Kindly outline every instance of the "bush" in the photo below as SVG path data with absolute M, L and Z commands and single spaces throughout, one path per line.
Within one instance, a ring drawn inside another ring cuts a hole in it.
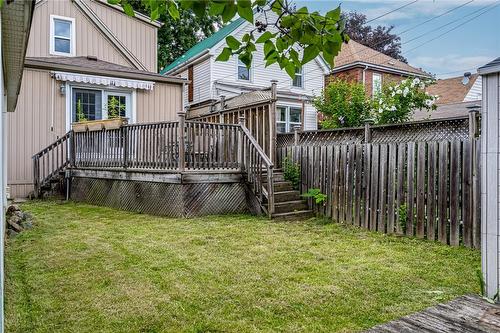
M 321 123 L 322 128 L 330 128 L 355 127 L 362 126 L 365 119 L 369 118 L 370 112 L 370 102 L 367 98 L 364 86 L 360 83 L 353 83 L 338 79 L 332 82 L 325 88 L 320 96 L 316 98 L 313 103 L 317 110 L 323 114 L 325 118 Z
M 289 157 L 285 157 L 283 160 L 282 167 L 283 167 L 284 179 L 291 182 L 295 190 L 299 188 L 300 180 L 300 167 L 298 163 L 294 163 Z
M 411 120 L 415 109 L 424 109 L 431 111 L 436 109 L 435 102 L 438 96 L 433 96 L 425 92 L 425 88 L 433 82 L 431 80 L 423 81 L 418 78 L 404 80 L 399 83 L 393 83 L 384 86 L 381 92 L 373 100 L 372 106 L 375 119 L 377 124 L 385 124 L 406 122 Z

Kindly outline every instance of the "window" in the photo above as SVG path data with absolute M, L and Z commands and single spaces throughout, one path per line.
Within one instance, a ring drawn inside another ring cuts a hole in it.
M 249 68 L 247 68 L 245 64 L 239 59 L 238 59 L 237 78 L 239 80 L 250 81 L 250 77 L 251 73 Z
M 296 126 L 301 126 L 302 109 L 298 107 L 278 106 L 277 109 L 277 113 L 276 117 L 277 121 L 277 133 L 283 133 L 292 132 Z
M 297 67 L 296 69 L 295 76 L 292 83 L 293 87 L 296 87 L 303 88 L 303 72 L 302 68 L 298 69 Z
M 130 92 L 112 91 L 74 87 L 71 90 L 71 122 L 77 122 L 83 120 L 95 120 L 108 119 L 118 117 L 126 117 L 130 119 L 132 118 L 131 106 L 131 96 Z
M 372 80 L 372 96 L 375 96 L 381 92 L 382 86 L 382 78 L 381 74 L 373 73 Z
M 75 56 L 75 21 L 73 18 L 69 18 L 51 15 L 50 34 L 50 53 L 54 55 L 58 55 Z

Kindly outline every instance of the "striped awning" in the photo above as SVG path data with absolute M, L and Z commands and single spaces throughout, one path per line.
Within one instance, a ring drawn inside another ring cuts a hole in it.
M 154 86 L 154 82 L 150 81 L 134 80 L 130 79 L 107 77 L 92 75 L 81 74 L 77 73 L 59 72 L 53 72 L 55 79 L 59 81 L 72 82 L 90 84 L 98 85 L 111 86 L 122 88 L 140 89 L 147 90 L 153 90 Z

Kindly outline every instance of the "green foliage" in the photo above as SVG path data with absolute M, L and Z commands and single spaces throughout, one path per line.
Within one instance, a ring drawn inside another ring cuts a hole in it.
M 433 82 L 429 80 L 424 81 L 418 78 L 410 78 L 404 80 L 399 83 L 393 83 L 384 86 L 381 93 L 373 99 L 373 104 L 374 116 L 378 124 L 399 123 L 411 120 L 413 113 L 415 109 L 425 109 L 431 111 L 436 109 L 435 102 L 439 97 L 430 95 L 424 89 Z
M 108 100 L 107 108 L 108 110 L 108 118 L 111 119 L 115 118 L 119 118 L 121 114 L 125 111 L 125 105 L 119 103 L 118 99 L 114 96 L 112 96 L 110 100 Z
M 408 219 L 408 209 L 406 204 L 403 204 L 398 207 L 398 221 L 403 232 L 407 231 L 406 230 L 406 223 Z
M 216 59 L 220 61 L 227 61 L 231 55 L 236 55 L 247 67 L 251 65 L 253 54 L 256 50 L 256 33 L 267 33 L 271 27 L 278 32 L 258 39 L 258 43 L 264 43 L 264 58 L 267 66 L 276 63 L 293 78 L 297 70 L 320 54 L 333 67 L 334 57 L 340 52 L 342 42 L 347 42 L 349 38 L 345 31 L 345 19 L 341 17 L 341 11 L 340 6 L 323 15 L 316 11 L 310 13 L 306 7 L 297 9 L 293 3 L 281 0 L 238 0 L 234 1 L 220 0 L 189 1 L 173 0 L 108 0 L 108 2 L 121 5 L 127 14 L 133 15 L 131 3 L 139 3 L 145 8 L 153 20 L 160 18 L 169 17 L 175 20 L 180 20 L 182 10 L 192 12 L 198 17 L 206 17 L 207 14 L 213 17 L 221 17 L 223 22 L 226 23 L 233 19 L 236 14 L 255 25 L 255 27 L 251 32 L 243 36 L 240 44 L 235 43 L 234 39 L 226 39 L 227 45 Z M 265 12 L 264 21 L 254 21 L 254 12 Z M 268 21 L 267 17 L 270 12 L 277 14 L 277 19 L 273 17 Z M 298 49 L 303 50 L 301 60 L 298 56 Z M 173 31 L 176 35 L 180 35 L 179 31 Z M 165 27 L 171 28 L 166 21 Z
M 313 198 L 316 204 L 321 204 L 326 205 L 327 195 L 322 193 L 320 189 L 314 188 L 310 188 L 307 193 L 301 195 L 302 197 L 309 198 Z
M 289 157 L 285 157 L 282 164 L 284 175 L 284 179 L 291 182 L 294 188 L 298 189 L 300 182 L 300 166 L 298 163 L 294 163 Z
M 343 80 L 335 80 L 328 85 L 323 91 L 321 95 L 314 100 L 314 105 L 325 117 L 321 124 L 322 128 L 329 128 L 352 127 L 362 126 L 364 120 L 368 118 L 370 114 L 370 104 L 367 99 L 364 86 L 360 83 L 351 82 L 347 82 Z
M 80 99 L 78 99 L 76 109 L 76 114 L 77 122 L 81 122 L 86 121 L 88 120 L 85 115 L 82 108 L 82 104 Z

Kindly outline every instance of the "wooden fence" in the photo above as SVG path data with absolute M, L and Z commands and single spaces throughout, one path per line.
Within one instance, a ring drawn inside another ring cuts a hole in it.
M 336 221 L 390 234 L 395 233 L 429 239 L 456 246 L 460 244 L 477 249 L 480 245 L 480 217 L 479 146 L 479 139 L 449 141 L 396 143 L 384 144 L 360 144 L 317 146 L 289 146 L 278 149 L 278 163 L 286 157 L 300 165 L 301 175 L 300 189 L 303 194 L 311 188 L 317 188 L 327 195 L 326 203 L 317 205 L 309 198 L 309 203 L 319 215 L 331 218 Z

